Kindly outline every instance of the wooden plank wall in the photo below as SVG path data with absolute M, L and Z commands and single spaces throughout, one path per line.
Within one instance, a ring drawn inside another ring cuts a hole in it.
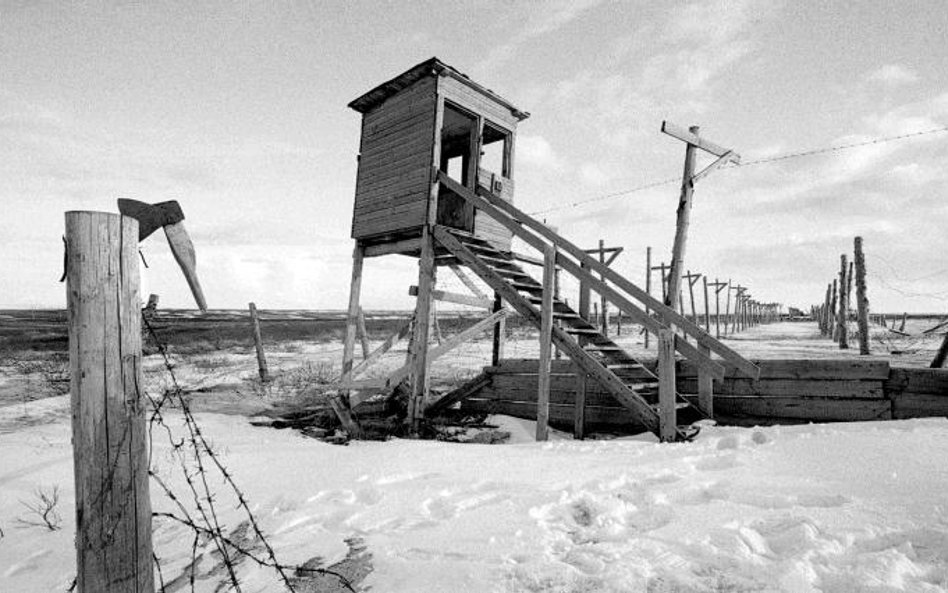
M 756 382 L 742 377 L 732 368 L 728 368 L 724 380 L 714 382 L 716 418 L 723 423 L 741 425 L 880 420 L 948 415 L 948 370 L 891 368 L 887 361 L 847 359 L 843 360 L 779 360 L 759 361 L 762 377 Z M 465 411 L 502 413 L 534 419 L 537 382 L 537 360 L 503 360 L 499 366 L 485 368 L 493 380 L 461 405 Z M 620 406 L 593 380 L 587 386 L 587 415 L 589 430 L 635 432 L 641 428 L 633 425 L 626 409 Z M 568 431 L 572 427 L 575 378 L 571 361 L 553 361 L 550 398 L 550 424 Z M 687 397 L 697 397 L 697 371 L 688 363 L 679 363 L 677 374 L 678 391 Z
M 363 116 L 361 151 L 357 177 L 352 237 L 358 239 L 420 227 L 424 222 L 426 214 L 436 107 L 436 78 L 425 77 L 401 91 L 375 109 Z

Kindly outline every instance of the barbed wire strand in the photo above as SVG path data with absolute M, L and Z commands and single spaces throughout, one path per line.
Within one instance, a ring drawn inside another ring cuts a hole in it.
M 721 169 L 729 169 L 768 164 L 788 160 L 847 150 L 864 146 L 887 143 L 922 136 L 948 132 L 948 126 L 944 126 L 926 130 L 850 143 L 808 150 L 788 153 L 743 162 L 739 164 L 731 163 Z M 667 179 L 653 182 L 621 190 L 528 213 L 533 216 L 577 207 L 591 203 L 620 197 L 676 182 L 680 182 L 680 177 Z
M 332 570 L 319 568 L 293 567 L 282 564 L 277 560 L 275 552 L 259 525 L 243 493 L 204 436 L 192 413 L 176 376 L 166 345 L 159 337 L 147 317 L 142 315 L 143 324 L 162 357 L 165 369 L 173 383 L 158 402 L 146 393 L 153 406 L 149 429 L 149 440 L 152 441 L 151 429 L 156 424 L 162 426 L 167 433 L 172 450 L 178 458 L 186 481 L 194 497 L 195 505 L 205 525 L 201 526 L 193 519 L 180 499 L 166 483 L 151 469 L 152 465 L 149 458 L 149 474 L 183 514 L 185 518 L 169 513 L 153 513 L 154 517 L 172 518 L 183 524 L 191 526 L 195 533 L 192 549 L 191 573 L 188 580 L 194 590 L 198 538 L 199 534 L 209 535 L 222 557 L 235 590 L 241 591 L 235 568 L 236 564 L 227 553 L 228 547 L 259 564 L 276 570 L 287 589 L 292 593 L 296 590 L 286 571 L 294 570 L 298 573 L 310 573 L 325 574 L 335 577 L 349 591 L 356 592 L 350 582 L 342 575 Z M 268 558 L 262 559 L 235 543 L 223 533 L 214 510 L 214 498 L 206 479 L 206 469 L 203 463 L 202 450 L 221 474 L 225 482 L 234 493 L 256 537 L 264 547 Z M 183 453 L 185 439 L 176 440 L 169 426 L 164 421 L 161 410 L 171 398 L 183 412 L 191 446 L 202 482 L 202 487 L 207 505 L 212 511 L 212 518 L 207 515 Z

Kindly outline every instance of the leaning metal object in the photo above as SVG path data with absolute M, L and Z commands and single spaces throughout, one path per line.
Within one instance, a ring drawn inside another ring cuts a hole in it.
M 183 224 L 184 215 L 177 201 L 168 201 L 155 204 L 150 204 L 130 199 L 118 199 L 118 207 L 121 214 L 139 220 L 139 241 L 144 240 L 159 228 L 163 228 L 171 250 L 186 279 L 197 304 L 202 312 L 207 312 L 206 301 L 196 271 L 196 259 L 194 246 Z

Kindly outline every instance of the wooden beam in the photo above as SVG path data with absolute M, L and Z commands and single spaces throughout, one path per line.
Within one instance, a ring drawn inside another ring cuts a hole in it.
M 492 375 L 482 372 L 456 389 L 444 395 L 435 402 L 427 407 L 426 411 L 426 415 L 430 417 L 439 414 L 455 404 L 478 393 L 481 389 L 488 385 L 492 382 Z
M 461 267 L 456 264 L 449 264 L 449 267 L 467 288 L 476 296 L 482 299 L 490 299 L 473 280 L 467 274 Z
M 698 136 L 696 132 L 691 128 L 687 130 L 663 120 L 662 125 L 661 132 L 669 135 L 718 157 L 731 153 L 733 162 L 740 163 L 740 156 L 725 148 Z
M 342 374 L 345 375 L 351 371 L 354 359 L 355 342 L 357 331 L 357 318 L 359 306 L 364 255 L 364 248 L 358 240 L 353 250 L 353 259 L 349 298 L 346 321 L 346 331 L 343 344 Z M 347 394 L 343 393 L 341 397 L 345 398 Z
M 544 251 L 544 267 L 542 281 L 543 293 L 542 291 L 541 319 L 539 339 L 538 394 L 537 403 L 536 441 L 543 441 L 548 440 L 550 373 L 552 346 L 554 279 L 556 263 L 556 247 L 549 244 Z
M 664 442 L 674 441 L 677 433 L 676 408 L 676 398 L 675 351 L 674 347 L 675 335 L 671 329 L 660 329 L 658 333 L 657 347 L 658 361 L 659 391 L 659 439 Z
M 391 254 L 413 253 L 421 250 L 421 237 L 414 237 L 397 241 L 384 243 L 373 245 L 369 245 L 364 248 L 364 257 L 374 257 Z
M 488 298 L 484 298 L 457 293 L 440 290 L 432 290 L 431 295 L 434 300 L 469 306 L 489 310 L 493 307 L 493 301 Z M 413 285 L 409 287 L 409 295 L 414 296 L 418 296 L 418 286 Z
M 385 354 L 397 342 L 407 336 L 411 328 L 414 316 L 407 320 L 401 327 L 384 342 L 358 364 L 347 373 L 343 373 L 336 382 L 341 384 L 356 376 L 370 366 Z M 340 384 L 339 389 L 346 388 Z

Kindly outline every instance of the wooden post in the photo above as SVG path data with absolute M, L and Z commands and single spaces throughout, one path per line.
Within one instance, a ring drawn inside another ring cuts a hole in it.
M 838 298 L 838 279 L 834 278 L 832 284 L 831 300 L 829 308 L 828 330 L 828 334 L 831 339 L 835 340 L 837 331 L 837 327 L 836 314 Z
M 845 253 L 840 255 L 841 262 L 839 284 L 840 295 L 839 296 L 839 310 L 837 322 L 838 326 L 837 333 L 838 333 L 839 349 L 848 349 L 848 345 L 847 332 L 848 328 L 847 321 L 847 311 L 848 295 L 846 294 L 847 278 L 847 257 Z
M 861 237 L 855 237 L 854 242 L 854 259 L 856 278 L 856 295 L 859 333 L 860 355 L 870 355 L 868 318 L 869 312 L 869 302 L 867 297 L 866 282 L 865 278 L 866 270 Z
M 609 315 L 608 304 L 605 296 L 601 294 L 600 297 L 600 311 L 601 315 L 600 322 L 602 336 L 609 336 Z M 604 239 L 599 239 L 599 262 L 605 264 L 605 260 Z M 601 276 L 601 280 L 605 283 L 605 275 Z
M 419 268 L 418 293 L 416 303 L 412 358 L 411 393 L 409 404 L 408 422 L 410 422 L 412 435 L 417 435 L 424 416 L 424 410 L 429 387 L 429 376 L 427 370 L 427 358 L 430 327 L 432 296 L 432 291 L 435 280 L 435 269 L 433 237 L 430 233 L 430 229 L 427 224 L 423 229 Z
M 646 280 L 645 285 L 647 294 L 651 296 L 651 278 L 652 274 L 651 261 L 651 247 L 647 245 L 646 256 Z M 647 350 L 649 347 L 649 331 L 643 327 L 644 334 L 644 346 Z M 646 315 L 650 315 L 650 309 L 646 304 L 645 311 Z
M 148 435 L 140 386 L 144 384 L 141 367 L 141 318 L 138 257 L 138 221 L 111 213 L 70 211 L 65 214 L 67 264 L 66 268 L 76 520 L 77 586 L 78 593 L 150 593 L 154 591 L 150 493 L 148 471 Z
M 350 285 L 350 293 L 347 313 L 346 332 L 344 337 L 343 350 L 342 375 L 344 375 L 351 371 L 353 365 L 359 306 L 364 255 L 364 248 L 361 243 L 357 241 L 353 251 L 352 275 Z
M 364 359 L 368 357 L 371 351 L 370 345 L 368 339 L 365 319 L 362 307 L 360 306 L 358 310 L 357 319 L 357 333 L 360 341 Z
M 822 312 L 820 328 L 821 332 L 824 336 L 827 334 L 827 330 L 829 326 L 829 315 L 831 303 L 832 284 L 828 284 L 825 296 Z
M 905 330 L 907 319 L 907 312 L 903 312 L 903 315 L 899 329 L 900 332 L 905 332 Z
M 728 333 L 730 318 L 730 303 L 731 299 L 730 295 L 732 290 L 731 284 L 731 280 L 729 279 L 727 284 L 726 295 L 726 300 L 725 321 L 724 332 L 726 336 Z
M 697 324 L 697 317 L 694 293 L 693 285 L 702 274 L 698 274 L 694 275 L 688 270 L 686 275 L 689 289 L 691 309 L 692 313 L 692 321 Z
M 660 425 L 659 436 L 661 441 L 666 442 L 675 440 L 677 431 L 676 408 L 676 381 L 674 333 L 671 329 L 666 328 L 659 331 L 657 343 L 659 386 L 659 419 Z
M 693 193 L 693 182 L 696 146 L 689 142 L 686 147 L 680 198 L 677 214 L 676 229 L 669 272 L 669 288 L 665 303 L 673 309 L 677 309 L 677 303 L 680 287 L 681 273 L 686 250 L 687 232 L 689 224 Z M 699 126 L 691 126 L 688 131 L 692 134 L 697 135 L 699 131 Z
M 710 333 L 710 319 L 709 302 L 709 298 L 707 276 L 703 276 L 704 302 L 704 308 L 705 328 L 706 332 Z
M 556 247 L 551 244 L 547 244 L 544 251 L 544 264 L 542 284 L 541 324 L 539 338 L 539 353 L 536 441 L 544 441 L 548 439 L 549 404 L 552 339 L 554 284 L 554 271 L 556 264 Z
M 256 352 L 258 364 L 258 370 L 259 376 L 262 382 L 269 382 L 270 378 L 262 342 L 257 310 L 254 302 L 250 302 L 248 306 L 252 327 L 253 336 Z
M 504 352 L 506 325 L 506 316 L 501 316 L 494 326 L 492 340 L 492 360 L 491 364 L 495 366 L 499 365 L 500 361 L 504 356 Z M 493 313 L 500 311 L 503 307 L 503 302 L 500 294 L 495 292 L 493 304 L 491 311 Z

